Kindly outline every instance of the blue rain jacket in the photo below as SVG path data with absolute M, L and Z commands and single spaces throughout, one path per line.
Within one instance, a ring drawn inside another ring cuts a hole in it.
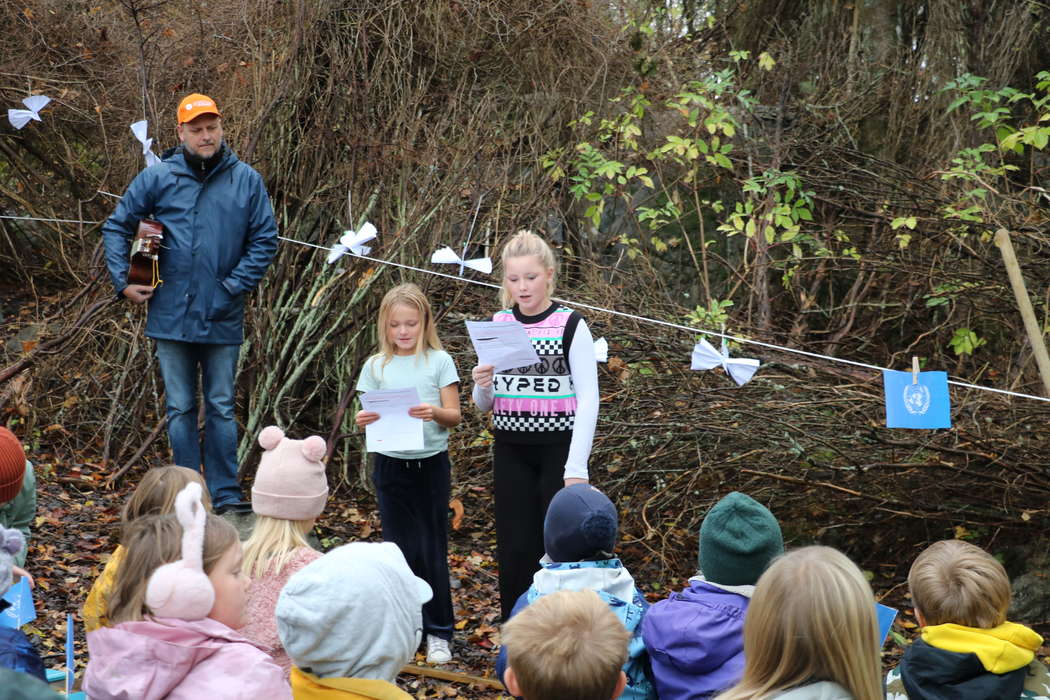
M 243 341 L 244 295 L 259 283 L 276 252 L 277 231 L 270 201 L 261 176 L 225 146 L 222 161 L 202 180 L 189 168 L 179 147 L 165 153 L 162 162 L 141 171 L 131 183 L 118 206 L 103 227 L 107 266 L 118 296 L 127 285 L 130 247 L 141 218 L 154 218 L 164 225 L 164 238 L 159 258 L 160 285 L 150 300 L 145 335 L 158 339 L 200 343 L 239 344 Z

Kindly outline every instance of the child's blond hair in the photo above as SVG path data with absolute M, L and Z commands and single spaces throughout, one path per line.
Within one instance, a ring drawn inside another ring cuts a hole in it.
M 1011 596 L 1010 582 L 1004 567 L 991 555 L 975 545 L 959 540 L 944 540 L 932 544 L 917 557 L 909 570 L 908 581 L 914 607 L 920 612 L 926 625 L 937 625 L 950 623 L 977 628 L 993 628 L 1005 622 Z
M 418 356 L 429 350 L 442 350 L 443 346 L 437 334 L 436 325 L 428 298 L 417 285 L 410 283 L 395 286 L 383 296 L 378 314 L 377 331 L 382 366 L 388 364 L 396 353 L 394 344 L 390 342 L 387 329 L 393 308 L 399 304 L 416 310 L 419 314 L 422 327 L 417 338 L 415 353 Z
M 244 545 L 242 568 L 252 580 L 259 578 L 272 568 L 273 575 L 278 575 L 284 567 L 291 559 L 296 549 L 303 547 L 311 547 L 305 536 L 313 527 L 316 519 L 304 520 L 290 520 L 257 514 L 256 519 L 251 535 Z
M 536 256 L 543 267 L 551 271 L 552 273 L 547 285 L 547 295 L 551 296 L 554 291 L 557 272 L 557 263 L 552 249 L 539 235 L 527 230 L 520 230 L 506 242 L 502 250 L 501 261 L 505 270 L 508 259 L 513 257 Z M 502 308 L 509 308 L 514 300 L 511 293 L 507 286 L 505 271 L 500 293 L 500 301 Z
M 717 700 L 765 700 L 791 688 L 816 680 L 831 680 L 845 688 L 854 700 L 882 700 L 883 696 L 875 602 L 871 588 L 861 572 L 845 555 L 829 547 L 813 546 L 794 550 L 776 559 L 759 579 L 747 613 L 744 628 L 744 646 L 745 666 L 742 679 L 736 686 L 718 696 Z
M 507 649 L 508 666 L 513 672 L 525 700 L 610 700 L 619 682 L 621 669 L 628 657 L 627 646 L 630 635 L 622 623 L 593 590 L 561 591 L 542 596 L 508 621 L 503 627 L 502 640 Z
M 168 514 L 174 511 L 175 496 L 189 483 L 199 483 L 202 491 L 201 501 L 206 510 L 210 512 L 211 504 L 206 484 L 199 472 L 182 466 L 169 465 L 150 469 L 146 472 L 133 492 L 124 505 L 121 514 L 122 525 L 126 526 L 131 522 L 143 516 Z
M 107 618 L 112 626 L 123 622 L 142 620 L 152 614 L 145 604 L 146 589 L 151 575 L 161 565 L 179 560 L 182 554 L 183 529 L 174 513 L 163 515 L 146 515 L 127 524 L 125 532 L 126 555 L 118 571 L 113 589 L 107 600 Z M 208 513 L 206 517 L 202 556 L 204 573 L 209 574 L 224 554 L 239 541 L 236 529 L 221 517 Z

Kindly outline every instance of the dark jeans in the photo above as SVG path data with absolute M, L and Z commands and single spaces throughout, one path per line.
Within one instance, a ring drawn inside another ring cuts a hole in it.
M 494 446 L 494 489 L 500 600 L 502 619 L 507 620 L 517 600 L 530 587 L 534 573 L 540 568 L 539 561 L 544 554 L 543 527 L 547 508 L 552 498 L 564 485 L 563 472 L 569 449 L 569 443 L 545 444 L 515 444 L 497 440 Z
M 193 343 L 157 339 L 157 356 L 165 387 L 168 423 L 167 427 L 175 464 L 199 471 L 202 463 L 201 447 L 198 426 L 197 389 L 199 368 L 205 408 L 204 449 L 203 455 L 204 475 L 214 507 L 243 500 L 237 477 L 237 427 L 234 415 L 235 377 L 240 345 Z
M 414 574 L 427 582 L 433 591 L 433 597 L 422 608 L 424 633 L 452 640 L 454 619 L 450 587 L 448 560 L 448 511 L 451 467 L 447 451 L 419 460 L 401 460 L 378 453 L 373 454 L 374 477 L 384 540 L 398 545 Z

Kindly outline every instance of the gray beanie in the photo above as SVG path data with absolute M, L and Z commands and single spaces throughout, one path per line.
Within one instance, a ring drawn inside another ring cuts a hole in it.
M 768 509 L 749 496 L 738 492 L 731 492 L 715 504 L 702 522 L 699 535 L 699 567 L 705 579 L 713 583 L 732 586 L 743 585 L 754 585 L 771 561 L 784 551 L 783 538 L 778 521 Z
M 355 678 L 394 681 L 400 670 L 414 655 L 422 636 L 422 605 L 432 597 L 431 588 L 424 580 L 413 575 L 400 549 L 393 542 L 375 543 L 356 542 L 334 549 L 293 574 L 281 591 L 276 607 L 277 630 L 283 646 L 296 667 L 322 678 Z

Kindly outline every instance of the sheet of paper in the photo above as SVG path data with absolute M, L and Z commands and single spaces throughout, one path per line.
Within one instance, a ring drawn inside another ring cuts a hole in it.
M 408 451 L 424 449 L 423 420 L 409 415 L 409 409 L 421 403 L 417 389 L 413 387 L 404 389 L 376 390 L 364 393 L 359 397 L 363 410 L 379 413 L 380 419 L 366 427 L 366 448 L 367 452 L 388 451 Z
M 918 381 L 913 383 L 912 372 L 883 370 L 884 395 L 886 408 L 886 428 L 934 429 L 951 427 L 951 408 L 946 371 L 926 371 L 918 373 Z
M 524 327 L 516 321 L 503 322 L 483 321 L 466 321 L 467 329 L 478 358 L 478 365 L 493 365 L 496 372 L 532 365 L 539 362 L 539 358 Z
M 11 586 L 1 599 L 11 604 L 0 615 L 0 627 L 17 628 L 35 619 L 36 615 L 31 589 L 27 579 L 22 577 L 19 582 Z
M 881 643 L 885 643 L 887 637 L 891 629 L 898 612 L 897 610 L 876 602 L 876 610 Z

